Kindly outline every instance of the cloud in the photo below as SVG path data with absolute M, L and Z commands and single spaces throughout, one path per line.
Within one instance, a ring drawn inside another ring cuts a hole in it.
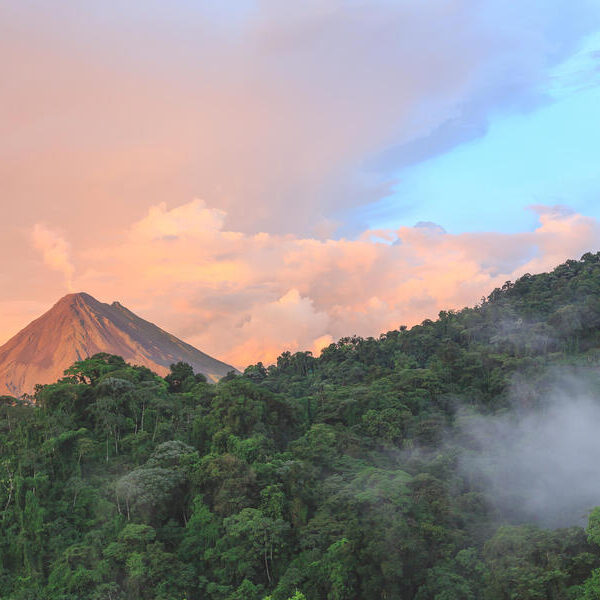
M 220 11 L 206 8 L 210 3 L 171 2 L 168 7 L 136 0 L 101 11 L 66 1 L 57 12 L 54 3 L 39 1 L 0 6 L 0 19 L 11 24 L 0 40 L 0 51 L 14 59 L 3 64 L 3 79 L 12 83 L 3 93 L 0 176 L 2 197 L 11 199 L 11 210 L 23 218 L 35 213 L 44 222 L 61 219 L 75 245 L 109 235 L 116 222 L 129 225 L 140 211 L 169 199 L 173 206 L 197 195 L 226 212 L 228 227 L 235 231 L 331 235 L 331 227 L 348 209 L 385 197 L 398 170 L 484 133 L 491 116 L 501 111 L 525 111 L 545 100 L 540 92 L 549 68 L 573 51 L 580 38 L 599 24 L 600 10 L 595 2 L 567 3 L 563 0 L 508 3 L 502 0 L 432 0 L 426 3 L 379 0 L 370 3 L 321 0 L 282 10 L 279 2 L 229 3 Z M 349 229 L 360 230 L 361 223 L 341 223 Z
M 482 134 L 495 113 L 529 110 L 545 100 L 541 93 L 549 68 L 572 53 L 580 39 L 600 23 L 598 2 L 471 0 L 415 2 L 321 0 L 294 4 L 269 1 L 212 3 L 135 1 L 111 4 L 110 10 L 80 3 L 34 0 L 22 3 L 0 3 L 0 21 L 10 23 L 0 39 L 0 53 L 13 58 L 0 66 L 3 81 L 7 81 L 0 118 L 0 195 L 7 218 L 0 241 L 0 277 L 8 302 L 31 297 L 53 302 L 60 290 L 20 232 L 34 227 L 35 246 L 48 265 L 104 301 L 116 299 L 205 350 L 237 363 L 273 359 L 280 349 L 317 348 L 328 340 L 352 333 L 368 335 L 435 315 L 437 310 L 474 303 L 493 286 L 525 270 L 538 271 L 597 246 L 597 224 L 579 215 L 540 214 L 536 231 L 508 236 L 490 234 L 450 235 L 434 224 L 395 231 L 367 231 L 349 209 L 386 197 L 399 170 Z
M 600 410 L 593 376 L 581 370 L 563 368 L 540 373 L 537 379 L 513 383 L 512 398 L 514 406 L 510 414 L 490 416 L 474 415 L 466 411 L 459 412 L 458 423 L 461 433 L 467 433 L 475 444 L 472 451 L 461 458 L 462 471 L 484 483 L 489 502 L 501 510 L 503 517 L 524 522 L 536 522 L 547 527 L 585 526 L 589 512 L 597 505 L 600 492 L 600 468 L 596 459 L 600 450 L 600 440 L 597 434 L 597 425 L 600 419 Z M 528 398 L 528 409 L 519 399 Z
M 37 223 L 33 228 L 31 235 L 34 247 L 41 252 L 44 263 L 49 267 L 60 272 L 64 277 L 66 286 L 69 291 L 73 291 L 73 277 L 75 270 L 70 258 L 70 246 L 58 233 L 48 228 L 45 225 Z
M 198 199 L 170 210 L 163 204 L 151 207 L 145 216 L 130 227 L 119 244 L 101 245 L 82 254 L 77 286 L 107 301 L 117 300 L 198 347 L 240 367 L 259 360 L 270 363 L 282 350 L 319 350 L 330 341 L 346 335 L 376 335 L 404 324 L 411 325 L 445 310 L 474 304 L 495 287 L 526 272 L 534 273 L 549 269 L 567 259 L 597 249 L 600 242 L 600 223 L 594 219 L 553 207 L 535 207 L 540 221 L 535 231 L 512 234 L 487 233 L 449 234 L 440 226 L 428 224 L 383 231 L 367 231 L 356 239 L 323 240 L 295 235 L 251 234 L 227 229 L 225 214 Z

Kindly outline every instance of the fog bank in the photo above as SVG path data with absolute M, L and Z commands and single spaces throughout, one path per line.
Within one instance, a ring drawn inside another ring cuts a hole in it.
M 492 416 L 474 416 L 463 412 L 458 419 L 459 430 L 470 442 L 471 449 L 463 458 L 461 466 L 468 478 L 478 480 L 492 504 L 499 509 L 503 517 L 511 520 L 534 522 L 546 527 L 557 527 L 586 524 L 589 511 L 600 503 L 600 394 L 594 387 L 590 376 L 555 371 L 544 376 L 538 390 L 534 384 L 519 384 L 515 386 L 512 410 L 507 414 Z M 535 395 L 528 408 L 522 408 L 523 398 L 530 398 Z

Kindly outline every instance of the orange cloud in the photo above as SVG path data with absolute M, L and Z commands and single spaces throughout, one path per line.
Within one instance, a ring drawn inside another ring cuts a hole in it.
M 600 242 L 600 223 L 595 219 L 545 207 L 536 207 L 540 225 L 534 231 L 514 234 L 484 233 L 450 234 L 435 226 L 403 227 L 396 231 L 368 232 L 356 239 L 322 240 L 290 235 L 248 234 L 225 229 L 225 214 L 196 200 L 170 210 L 164 205 L 152 206 L 144 218 L 133 224 L 119 245 L 99 246 L 79 256 L 86 269 L 75 280 L 76 286 L 106 300 L 118 300 L 198 347 L 240 367 L 254 361 L 272 362 L 282 350 L 319 350 L 330 341 L 346 335 L 375 335 L 403 324 L 410 325 L 435 316 L 439 310 L 472 305 L 497 286 L 526 272 L 537 272 L 551 268 L 566 259 L 597 248 Z

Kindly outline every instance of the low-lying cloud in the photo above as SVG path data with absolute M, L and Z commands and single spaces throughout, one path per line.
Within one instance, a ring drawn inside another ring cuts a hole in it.
M 476 440 L 477 451 L 463 459 L 462 467 L 464 472 L 480 480 L 491 504 L 499 510 L 502 517 L 514 521 L 536 522 L 545 526 L 556 527 L 586 524 L 589 511 L 600 503 L 600 396 L 589 381 L 589 374 L 563 371 L 548 373 L 537 382 L 548 391 L 534 390 L 537 397 L 536 405 L 527 409 L 515 405 L 509 413 L 502 416 L 486 417 L 480 416 L 462 417 L 461 430 Z

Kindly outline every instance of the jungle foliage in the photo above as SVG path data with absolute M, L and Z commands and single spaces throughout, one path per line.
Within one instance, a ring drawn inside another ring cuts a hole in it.
M 538 402 L 547 387 L 543 372 L 551 364 L 597 371 L 600 358 L 600 252 L 567 262 L 550 273 L 524 277 L 495 290 L 476 307 L 440 313 L 438 319 L 371 338 L 346 337 L 324 349 L 318 358 L 307 352 L 283 353 L 272 366 L 250 365 L 241 376 L 231 373 L 214 386 L 180 362 L 164 380 L 145 368 L 126 364 L 120 357 L 100 354 L 74 364 L 57 383 L 38 387 L 31 398 L 0 397 L 0 597 L 10 600 L 263 600 L 340 600 L 363 599 L 469 600 L 600 599 L 600 508 L 591 513 L 588 528 L 548 530 L 531 523 L 514 522 L 496 509 L 481 479 L 466 476 L 458 467 L 462 453 L 478 451 L 474 441 L 454 434 L 458 406 L 484 415 Z M 531 383 L 520 395 L 511 384 L 518 375 Z

